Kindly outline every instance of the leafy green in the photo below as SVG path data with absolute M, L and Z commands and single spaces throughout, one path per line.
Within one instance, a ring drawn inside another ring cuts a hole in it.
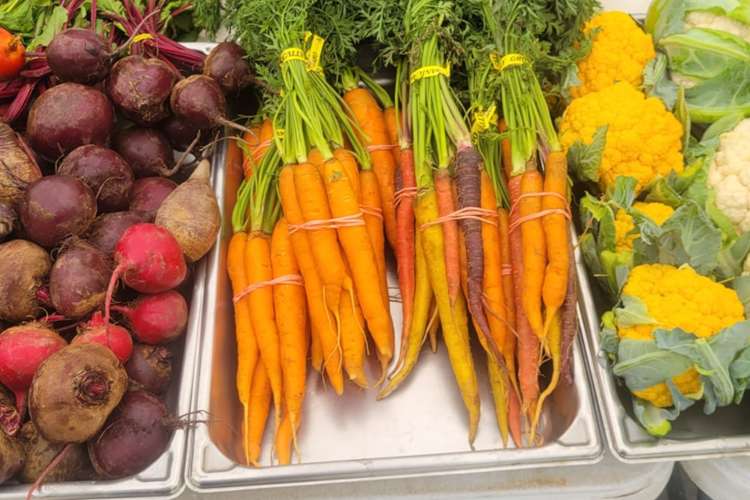
M 607 126 L 601 126 L 595 131 L 590 144 L 586 144 L 579 140 L 572 144 L 568 151 L 567 157 L 568 163 L 577 177 L 584 181 L 598 182 L 600 177 L 599 170 L 604 149 L 606 145 Z
M 736 291 L 738 296 L 744 307 L 745 317 L 750 317 L 750 276 L 746 275 L 742 275 L 735 278 L 732 282 L 732 288 Z
M 667 57 L 663 54 L 658 52 L 657 56 L 648 63 L 644 70 L 643 77 L 643 84 L 645 92 L 650 96 L 655 96 L 660 98 L 665 104 L 668 109 L 674 109 L 677 100 L 678 86 L 667 77 Z
M 690 113 L 691 119 L 698 123 L 711 123 L 726 115 L 738 113 L 744 115 L 750 115 L 750 64 L 743 62 L 724 67 L 723 71 L 715 77 L 701 82 L 686 90 L 686 99 Z
M 679 414 L 676 410 L 665 409 L 656 407 L 649 402 L 633 397 L 633 407 L 636 418 L 648 433 L 656 437 L 664 437 L 672 431 L 671 421 L 676 419 Z
M 683 33 L 675 34 L 664 38 L 660 41 L 659 45 L 669 57 L 671 71 L 691 81 L 702 81 L 714 78 L 720 75 L 726 67 L 734 65 L 737 61 L 750 62 L 750 44 L 741 38 L 726 32 L 710 29 L 694 28 Z
M 615 320 L 618 327 L 628 327 L 640 325 L 652 325 L 657 322 L 650 316 L 646 307 L 642 300 L 637 297 L 626 295 L 621 296 L 621 305 L 614 310 Z
M 48 7 L 52 0 L 41 1 L 23 0 L 10 0 L 3 2 L 0 6 L 0 26 L 15 34 L 27 34 L 33 31 L 35 26 L 34 17 L 35 11 L 42 7 Z
M 58 5 L 53 8 L 48 18 L 47 18 L 42 31 L 30 42 L 27 48 L 32 50 L 40 46 L 47 46 L 58 32 L 62 30 L 68 20 L 68 13 L 66 9 Z
M 735 404 L 740 404 L 750 381 L 750 347 L 745 347 L 735 359 L 730 366 L 729 372 L 735 386 Z
M 727 280 L 740 275 L 742 272 L 744 263 L 750 253 L 750 232 L 746 232 L 731 242 L 720 251 L 717 257 L 717 264 L 715 274 L 721 280 Z
M 613 374 L 623 378 L 627 387 L 632 391 L 640 391 L 666 381 L 688 370 L 693 364 L 690 359 L 677 353 L 671 352 L 659 347 L 654 340 L 637 340 L 625 338 L 620 340 L 618 351 L 618 361 L 613 368 Z

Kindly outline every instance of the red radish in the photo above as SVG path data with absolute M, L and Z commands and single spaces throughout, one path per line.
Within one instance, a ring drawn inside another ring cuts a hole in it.
M 153 222 L 157 212 L 162 203 L 172 191 L 176 189 L 178 185 L 172 180 L 161 177 L 146 177 L 137 180 L 134 184 L 131 194 L 129 210 L 135 213 L 141 214 L 146 221 Z
M 83 325 L 79 332 L 71 342 L 72 345 L 88 343 L 96 343 L 104 346 L 110 349 L 122 364 L 126 363 L 130 359 L 133 349 L 133 343 L 130 333 L 123 326 L 105 323 L 101 313 L 96 311 L 90 321 Z
M 138 387 L 155 394 L 162 394 L 167 391 L 172 375 L 172 353 L 168 347 L 160 345 L 135 344 L 132 355 L 125 367 L 132 384 L 134 383 Z
M 141 214 L 133 212 L 114 212 L 101 215 L 97 217 L 86 236 L 86 239 L 95 247 L 104 252 L 107 256 L 112 257 L 117 243 L 120 239 L 127 228 L 138 223 L 147 222 Z
M 139 292 L 152 294 L 166 291 L 176 287 L 185 279 L 187 271 L 185 260 L 179 245 L 173 236 L 165 229 L 150 223 L 140 223 L 132 226 L 126 230 L 116 247 L 114 259 L 117 264 L 109 285 L 105 305 L 106 310 L 105 321 L 109 321 L 110 306 L 115 286 L 121 275 L 126 285 Z
M 41 323 L 33 322 L 9 328 L 0 334 L 0 382 L 15 394 L 16 402 L 16 407 L 21 414 L 25 414 L 25 398 L 35 373 L 40 365 L 53 354 L 67 345 L 64 339 L 51 329 Z
M 185 330 L 188 318 L 188 304 L 180 293 L 171 290 L 166 292 L 153 295 L 140 297 L 130 306 L 112 306 L 112 309 L 126 317 L 135 338 L 140 342 L 148 344 L 164 344 L 172 341 L 179 337 Z
M 169 113 L 168 102 L 172 88 L 179 77 L 179 73 L 168 64 L 157 58 L 148 58 L 138 55 L 131 55 L 121 59 L 113 65 L 108 83 L 108 93 L 117 107 L 129 118 L 142 125 L 152 125 L 167 117 Z
M 45 52 L 48 64 L 56 76 L 64 81 L 70 81 L 85 84 L 92 84 L 103 80 L 109 72 L 112 59 L 107 41 L 92 29 L 70 28 L 57 34 L 49 44 Z

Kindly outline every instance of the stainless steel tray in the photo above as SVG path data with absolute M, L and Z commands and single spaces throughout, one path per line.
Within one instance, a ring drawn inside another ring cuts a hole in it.
M 673 429 L 667 438 L 658 439 L 651 436 L 639 425 L 631 410 L 631 397 L 625 387 L 613 375 L 606 356 L 601 349 L 599 313 L 603 309 L 598 302 L 602 295 L 596 283 L 592 283 L 583 263 L 581 254 L 577 250 L 576 255 L 584 326 L 582 338 L 586 360 L 593 382 L 600 414 L 610 450 L 620 460 L 628 463 L 700 459 L 726 457 L 750 454 L 750 398 L 746 398 L 740 406 L 733 405 L 717 409 L 713 415 L 703 415 L 701 403 L 684 412 L 673 424 Z
M 228 216 L 241 175 L 239 171 L 223 171 L 224 151 L 218 151 L 213 183 L 224 210 L 224 226 L 208 262 L 204 319 L 199 359 L 194 387 L 193 410 L 206 410 L 210 413 L 209 423 L 190 430 L 186 477 L 189 489 L 207 491 L 260 488 L 285 485 L 342 482 L 370 479 L 514 469 L 570 464 L 595 463 L 601 459 L 603 451 L 587 376 L 578 345 L 574 350 L 575 384 L 559 387 L 543 419 L 546 446 L 536 449 L 501 449 L 492 403 L 487 386 L 481 388 L 483 414 L 474 451 L 467 445 L 467 427 L 464 410 L 443 345 L 435 355 L 426 349 L 408 382 L 384 401 L 375 401 L 373 391 L 362 391 L 348 384 L 343 397 L 339 398 L 321 384 L 316 373 L 310 374 L 300 434 L 301 464 L 279 467 L 249 468 L 236 463 L 241 456 L 240 423 L 240 405 L 235 394 L 235 343 L 230 284 L 224 271 L 226 247 L 231 234 Z M 268 431 L 264 445 L 263 464 L 270 464 L 271 437 Z M 400 304 L 392 304 L 392 313 L 399 332 Z M 478 373 L 480 381 L 486 379 L 485 373 Z

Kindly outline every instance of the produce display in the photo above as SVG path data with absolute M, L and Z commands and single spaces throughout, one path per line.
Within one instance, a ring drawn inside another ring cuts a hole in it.
M 219 207 L 209 183 L 211 146 L 218 124 L 228 125 L 223 87 L 210 76 L 190 76 L 202 70 L 216 71 L 199 52 L 188 49 L 169 38 L 165 24 L 176 23 L 189 4 L 151 2 L 143 9 L 140 2 L 63 1 L 36 7 L 35 14 L 48 21 L 41 30 L 16 24 L 17 36 L 0 29 L 1 50 L 12 50 L 12 60 L 0 67 L 0 101 L 3 105 L 0 137 L 0 483 L 29 482 L 28 498 L 42 483 L 94 479 L 121 479 L 143 471 L 168 449 L 174 430 L 190 423 L 173 415 L 166 398 L 173 379 L 173 360 L 181 359 L 189 312 L 188 297 L 194 265 L 213 247 L 219 228 Z M 24 1 L 0 10 L 0 24 L 20 22 Z M 218 89 L 206 102 L 203 88 Z M 242 79 L 232 89 L 233 93 L 250 82 Z M 203 86 L 193 91 L 196 80 Z

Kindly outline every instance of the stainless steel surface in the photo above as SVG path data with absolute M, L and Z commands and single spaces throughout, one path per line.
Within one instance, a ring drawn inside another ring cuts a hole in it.
M 208 262 L 204 323 L 194 389 L 193 410 L 209 410 L 210 423 L 191 429 L 185 479 L 189 488 L 196 491 L 210 491 L 353 481 L 372 479 L 502 470 L 598 462 L 602 456 L 602 446 L 587 376 L 578 345 L 574 351 L 575 385 L 561 386 L 555 393 L 542 418 L 546 446 L 533 449 L 500 449 L 493 405 L 485 383 L 481 390 L 483 413 L 474 452 L 468 445 L 465 413 L 443 345 L 435 354 L 425 349 L 411 377 L 399 390 L 383 401 L 374 401 L 374 390 L 362 391 L 349 384 L 340 398 L 324 387 L 316 372 L 310 373 L 299 441 L 302 463 L 283 467 L 248 468 L 237 463 L 241 458 L 240 408 L 235 389 L 235 346 L 230 286 L 225 271 L 225 251 L 231 232 L 228 216 L 241 175 L 240 171 L 221 172 L 225 155 L 220 151 L 215 163 L 213 184 L 224 210 L 224 227 Z M 264 447 L 263 464 L 270 465 L 271 439 L 269 430 Z M 397 332 L 400 320 L 400 304 L 391 304 Z M 483 382 L 487 375 L 479 373 Z
M 582 338 L 586 360 L 593 382 L 598 406 L 609 448 L 616 457 L 627 463 L 667 460 L 671 461 L 727 457 L 750 454 L 750 398 L 746 398 L 740 406 L 733 405 L 717 409 L 713 415 L 704 415 L 700 403 L 680 415 L 673 425 L 672 431 L 667 438 L 657 439 L 645 432 L 632 415 L 630 394 L 614 376 L 599 342 L 600 331 L 599 315 L 602 307 L 596 302 L 600 292 L 597 284 L 592 282 L 584 267 L 581 254 L 577 250 L 576 255 L 584 326 Z

